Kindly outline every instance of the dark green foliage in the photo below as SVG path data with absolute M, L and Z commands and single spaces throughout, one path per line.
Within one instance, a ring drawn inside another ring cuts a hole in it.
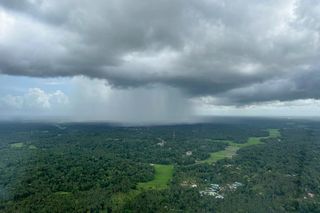
M 0 123 L 0 212 L 169 212 L 320 212 L 320 124 L 316 122 L 301 121 L 259 120 L 260 119 L 205 124 L 146 127 L 115 127 L 104 124 L 28 124 Z M 220 160 L 213 165 L 195 162 L 208 158 L 210 153 L 225 149 L 227 145 L 223 140 L 230 140 L 236 143 L 245 143 L 249 137 L 267 137 L 269 128 L 280 128 L 281 137 L 264 139 L 264 144 L 241 148 L 233 158 Z M 138 192 L 137 183 L 151 181 L 154 177 L 154 168 L 149 164 L 174 164 L 173 178 L 168 188 L 161 190 L 142 190 Z M 213 182 L 225 188 L 222 192 L 224 199 L 218 199 L 207 195 L 201 196 L 199 191 L 204 190 Z M 132 196 L 119 206 L 114 200 L 115 195 L 124 196 L 128 193 Z M 227 186 L 236 181 L 244 184 L 235 190 L 229 190 Z M 187 155 L 187 151 L 192 151 L 192 155 Z M 192 188 L 193 183 L 197 186 Z

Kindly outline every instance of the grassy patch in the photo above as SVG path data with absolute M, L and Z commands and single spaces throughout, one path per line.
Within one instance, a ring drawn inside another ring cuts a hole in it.
M 220 151 L 211 153 L 209 158 L 205 160 L 197 162 L 200 163 L 207 163 L 212 164 L 218 161 L 219 160 L 226 158 L 230 158 L 234 155 L 235 155 L 237 151 L 241 148 L 255 145 L 262 144 L 264 143 L 260 140 L 262 139 L 271 138 L 276 138 L 281 136 L 279 129 L 268 129 L 269 135 L 268 137 L 252 137 L 248 138 L 247 142 L 242 144 L 231 142 L 233 141 L 223 140 L 218 140 L 221 142 L 227 143 L 230 145 L 228 146 L 227 146 L 225 150 Z
M 262 144 L 261 139 L 263 138 L 259 137 L 250 137 L 247 141 L 247 142 L 242 144 L 231 142 L 230 141 L 229 145 L 232 146 L 240 148 L 246 147 L 254 145 Z
M 158 190 L 165 189 L 168 187 L 168 183 L 172 177 L 173 175 L 173 165 L 164 165 L 156 164 L 154 165 L 155 171 L 155 175 L 153 180 L 148 182 L 139 183 L 137 187 L 140 190 L 156 189 Z
M 205 163 L 212 164 L 218 161 L 219 160 L 226 158 L 230 158 L 234 155 L 235 155 L 237 151 L 237 150 L 241 147 L 237 146 L 230 145 L 224 150 L 216 152 L 211 153 L 209 158 L 205 160 L 198 162 L 201 163 Z
M 20 142 L 21 143 L 16 143 L 10 144 L 10 147 L 13 148 L 22 148 L 24 145 L 24 143 Z
M 36 149 L 38 148 L 34 145 L 29 145 L 28 148 L 31 149 Z
M 22 142 L 18 142 L 20 143 L 14 143 L 10 144 L 11 149 L 12 148 L 19 149 L 25 147 L 29 148 L 30 149 L 37 149 L 37 147 L 36 146 L 31 144 L 29 145 Z
M 269 134 L 269 138 L 274 138 L 281 137 L 281 133 L 280 133 L 279 129 L 268 129 Z
M 152 189 L 159 190 L 166 189 L 168 186 L 168 184 L 173 175 L 173 171 L 174 167 L 173 165 L 166 165 L 156 164 L 154 165 L 155 171 L 155 175 L 153 180 L 146 182 L 144 182 L 138 183 L 137 188 L 136 190 L 130 190 L 129 192 L 125 193 L 120 192 L 113 195 L 111 199 L 112 205 L 113 203 L 114 209 L 112 209 L 116 212 L 120 212 L 123 206 L 128 202 L 132 200 L 137 196 L 144 190 L 148 190 Z

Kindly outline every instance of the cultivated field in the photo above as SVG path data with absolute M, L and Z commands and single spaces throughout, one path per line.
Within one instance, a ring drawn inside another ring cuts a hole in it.
M 137 188 L 141 190 L 145 189 L 146 190 L 151 189 L 155 189 L 159 190 L 164 189 L 168 187 L 168 183 L 172 177 L 173 173 L 173 165 L 165 165 L 155 164 L 154 166 L 155 170 L 155 174 L 154 179 L 148 182 L 139 183 Z

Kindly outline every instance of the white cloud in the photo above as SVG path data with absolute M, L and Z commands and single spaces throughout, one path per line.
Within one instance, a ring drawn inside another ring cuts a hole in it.
M 50 95 L 45 93 L 44 91 L 38 88 L 33 88 L 29 89 L 28 93 L 24 95 L 24 104 L 29 108 L 40 108 L 47 109 L 51 108 L 51 105 L 49 101 L 50 97 Z
M 36 110 L 34 109 L 43 110 L 55 110 L 60 107 L 65 106 L 69 103 L 69 99 L 62 91 L 58 90 L 54 92 L 50 93 L 51 92 L 46 92 L 39 88 L 30 88 L 25 94 L 19 95 L 11 95 L 9 94 L 0 99 L 1 108 L 9 111 L 22 110 L 22 111 L 29 110 Z
M 214 98 L 208 97 L 203 98 L 193 99 L 195 103 L 196 109 L 199 115 L 208 115 L 231 116 L 318 116 L 320 113 L 320 100 L 314 99 L 301 99 L 290 101 L 272 101 L 260 103 L 253 104 L 249 104 L 241 106 L 219 105 L 214 105 Z
M 20 96 L 7 95 L 5 96 L 1 99 L 0 104 L 2 101 L 3 108 L 5 107 L 17 109 L 22 108 L 23 104 L 23 98 L 24 97 Z

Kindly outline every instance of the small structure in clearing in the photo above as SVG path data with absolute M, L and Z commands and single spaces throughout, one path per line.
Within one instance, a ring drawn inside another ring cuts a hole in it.
M 200 194 L 201 196 L 206 195 L 212 196 L 218 199 L 224 199 L 224 196 L 220 194 L 219 194 L 221 190 L 220 186 L 218 185 L 220 184 L 210 184 L 210 187 L 205 190 L 201 191 L 200 190 Z
M 232 192 L 236 190 L 239 187 L 243 186 L 243 184 L 239 182 L 235 182 L 233 183 L 224 185 L 226 186 L 221 186 L 218 184 L 210 184 L 210 187 L 202 191 L 200 191 L 200 194 L 201 196 L 205 195 L 212 196 L 215 198 L 220 199 L 224 199 L 224 194 L 227 192 Z
M 187 151 L 186 154 L 186 156 L 191 156 L 192 155 L 192 151 Z
M 157 139 L 161 142 L 156 143 L 158 144 L 156 145 L 163 147 L 165 144 L 167 142 L 160 138 Z

